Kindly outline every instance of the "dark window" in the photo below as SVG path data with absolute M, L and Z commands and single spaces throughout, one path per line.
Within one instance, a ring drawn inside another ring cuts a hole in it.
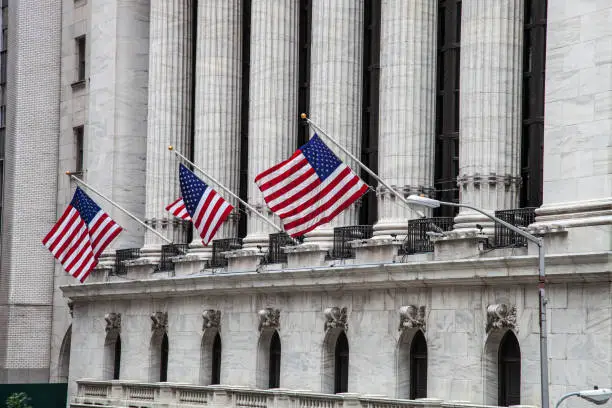
M 243 10 L 242 17 L 242 72 L 241 95 L 241 124 L 240 155 L 240 167 L 239 196 L 243 201 L 248 201 L 248 188 L 249 184 L 248 171 L 248 162 L 249 158 L 248 151 L 249 88 L 250 62 L 250 38 L 251 0 L 243 0 L 242 5 Z M 239 203 L 239 210 L 240 216 L 238 224 L 238 237 L 243 238 L 247 235 L 247 224 L 246 209 L 242 203 Z
M 76 159 L 75 162 L 75 173 L 83 173 L 84 137 L 84 126 L 78 126 L 73 129 L 75 140 Z
M 121 352 L 121 339 L 119 335 L 117 335 L 117 336 L 114 347 L 114 360 L 113 379 L 117 381 L 120 377 Z
M 520 405 L 521 366 L 521 356 L 519 344 L 513 332 L 508 331 L 501 340 L 498 358 L 499 374 L 499 382 L 498 405 L 503 406 Z
M 270 345 L 269 378 L 269 388 L 280 388 L 280 374 L 281 352 L 281 347 L 280 338 L 277 331 L 275 331 L 272 337 Z
M 521 173 L 522 181 L 520 195 L 520 207 L 538 207 L 542 204 L 543 164 L 545 68 L 547 5 L 547 0 L 525 0 L 524 7 L 523 85 L 521 155 Z
M 310 53 L 311 29 L 311 13 L 310 0 L 300 0 L 299 31 L 299 78 L 298 101 L 298 109 L 299 113 L 308 113 L 309 109 Z M 298 147 L 306 143 L 309 139 L 309 127 L 307 121 L 300 121 L 298 128 Z
M 364 32 L 363 77 L 363 93 L 361 161 L 376 173 L 378 169 L 378 144 L 379 110 L 380 66 L 381 1 L 377 0 L 364 0 Z M 375 194 L 370 193 L 363 196 L 358 222 L 362 225 L 373 225 L 377 220 L 377 198 Z M 376 187 L 377 181 L 363 171 L 361 175 L 365 182 L 371 186 Z
M 459 95 L 460 75 L 459 71 L 460 55 L 461 9 L 461 0 L 438 0 L 438 22 L 437 77 L 436 114 L 435 168 L 435 198 L 443 201 L 458 202 L 459 198 L 459 192 L 457 184 L 457 178 L 459 171 Z M 451 217 L 456 215 L 457 209 L 449 206 L 442 206 L 435 210 L 434 215 Z
M 335 351 L 334 383 L 334 393 L 341 393 L 348 392 L 348 383 L 349 361 L 349 349 L 348 340 L 344 332 L 341 332 L 336 342 Z
M 427 394 L 427 346 L 425 338 L 422 331 L 419 330 L 415 335 L 412 341 L 410 351 L 410 399 L 422 398 L 426 398 Z
M 221 361 L 222 349 L 221 338 L 219 333 L 217 332 L 213 343 L 212 356 L 212 367 L 211 384 L 219 384 L 220 382 Z
M 82 36 L 75 39 L 76 43 L 77 53 L 77 81 L 81 81 L 85 80 L 85 75 L 86 53 L 86 36 Z
M 168 341 L 168 337 L 166 333 L 164 333 L 161 344 L 161 348 L 160 353 L 161 351 L 160 368 L 160 382 L 167 382 L 168 359 L 169 347 Z

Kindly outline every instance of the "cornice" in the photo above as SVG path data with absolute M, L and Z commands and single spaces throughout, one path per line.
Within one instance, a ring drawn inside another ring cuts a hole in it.
M 537 283 L 537 255 L 522 256 L 402 263 L 347 265 L 342 266 L 277 270 L 260 273 L 254 272 L 204 274 L 191 276 L 136 280 L 121 278 L 99 283 L 66 285 L 60 288 L 65 296 L 73 300 L 90 300 L 140 298 L 162 298 L 195 295 L 224 295 L 253 293 L 319 291 L 386 289 L 401 287 L 425 287 L 429 286 L 511 284 Z M 611 282 L 610 252 L 551 255 L 546 257 L 546 267 L 547 281 L 551 283 L 596 281 L 601 282 Z

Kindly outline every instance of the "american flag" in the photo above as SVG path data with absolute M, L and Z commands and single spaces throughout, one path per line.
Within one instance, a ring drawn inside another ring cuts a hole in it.
M 178 199 L 166 207 L 166 210 L 175 216 L 182 219 L 187 221 L 191 221 L 191 218 L 188 213 L 184 202 L 182 197 L 179 197 Z
M 187 169 L 184 165 L 180 164 L 179 175 L 182 197 L 186 210 L 199 234 L 203 241 L 204 245 L 208 245 L 221 225 L 228 217 L 234 207 L 226 201 L 214 190 L 197 177 L 194 173 Z
M 369 187 L 322 142 L 316 133 L 306 144 L 301 147 L 288 159 L 259 174 L 254 180 L 263 194 L 266 202 L 272 211 L 282 219 L 285 231 L 293 237 L 301 236 L 320 225 L 328 222 L 362 196 Z
M 67 272 L 82 282 L 88 277 L 92 269 L 97 265 L 99 256 L 110 243 L 122 230 L 87 194 L 77 187 L 72 200 L 60 218 L 43 240 L 43 243 L 59 261 Z

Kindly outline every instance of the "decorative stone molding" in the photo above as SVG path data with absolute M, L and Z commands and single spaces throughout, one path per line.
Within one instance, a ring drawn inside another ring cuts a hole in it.
M 121 329 L 121 314 L 112 312 L 113 313 L 107 313 L 104 317 L 106 324 L 105 330 L 107 333 L 111 331 L 120 331 Z
M 347 310 L 346 306 L 341 309 L 338 307 L 331 307 L 325 309 L 324 313 L 326 320 L 324 328 L 326 331 L 333 328 L 340 328 L 344 330 L 348 330 L 347 315 Z
M 399 308 L 400 316 L 400 322 L 398 330 L 401 331 L 412 328 L 416 328 L 420 329 L 424 331 L 426 327 L 425 317 L 426 307 L 424 306 L 407 305 Z
M 167 329 L 168 317 L 168 313 L 166 312 L 156 312 L 152 314 L 151 315 L 152 324 L 151 329 L 153 331 L 161 331 L 165 332 Z
M 219 310 L 210 309 L 204 311 L 202 315 L 203 319 L 203 324 L 202 329 L 203 331 L 208 328 L 219 328 L 220 326 L 221 311 Z
M 74 308 L 74 302 L 72 300 L 68 300 L 67 305 L 69 309 L 69 313 L 72 319 L 73 316 Z
M 266 328 L 278 329 L 280 325 L 280 309 L 264 308 L 266 309 L 259 310 L 258 313 L 259 319 L 260 321 L 258 329 L 260 331 Z
M 486 333 L 493 329 L 500 329 L 507 328 L 516 330 L 517 326 L 516 324 L 517 314 L 516 306 L 509 306 L 505 304 L 493 304 L 487 306 L 487 318 Z

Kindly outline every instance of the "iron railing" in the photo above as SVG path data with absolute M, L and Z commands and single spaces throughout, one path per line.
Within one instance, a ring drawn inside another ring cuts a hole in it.
M 424 218 L 409 220 L 408 223 L 407 235 L 401 252 L 406 255 L 421 253 L 434 252 L 434 246 L 427 235 L 427 232 L 439 232 L 439 230 L 448 231 L 452 229 L 453 225 L 453 217 L 434 217 L 432 218 Z
M 355 252 L 348 242 L 363 239 L 370 239 L 373 235 L 373 225 L 358 225 L 356 226 L 347 226 L 334 228 L 334 239 L 331 257 L 335 259 L 354 258 L 355 256 Z
M 228 262 L 226 258 L 221 254 L 224 252 L 240 249 L 242 248 L 242 238 L 227 238 L 214 240 L 213 241 L 212 258 L 209 265 L 212 267 L 223 267 L 227 266 Z
M 172 258 L 176 256 L 182 255 L 187 253 L 188 247 L 187 243 L 181 244 L 172 244 L 162 245 L 161 250 L 161 257 L 158 272 L 169 271 L 167 272 L 174 271 L 174 262 L 172 262 Z
M 115 274 L 119 275 L 123 275 L 127 274 L 127 269 L 123 262 L 129 260 L 138 259 L 140 256 L 140 248 L 130 248 L 124 249 L 116 250 L 115 263 Z
M 527 207 L 525 208 L 495 211 L 495 216 L 500 219 L 518 227 L 527 227 L 535 221 L 535 211 L 536 207 Z M 521 247 L 527 245 L 527 241 L 524 237 L 501 225 L 496 223 L 495 225 L 494 242 L 495 247 Z
M 278 233 L 274 233 L 269 235 L 269 239 L 268 252 L 266 259 L 266 263 L 272 264 L 273 263 L 287 263 L 287 255 L 283 252 L 282 247 L 291 246 L 295 245 L 294 240 L 285 232 L 280 232 Z M 297 241 L 302 242 L 303 238 L 298 236 Z

